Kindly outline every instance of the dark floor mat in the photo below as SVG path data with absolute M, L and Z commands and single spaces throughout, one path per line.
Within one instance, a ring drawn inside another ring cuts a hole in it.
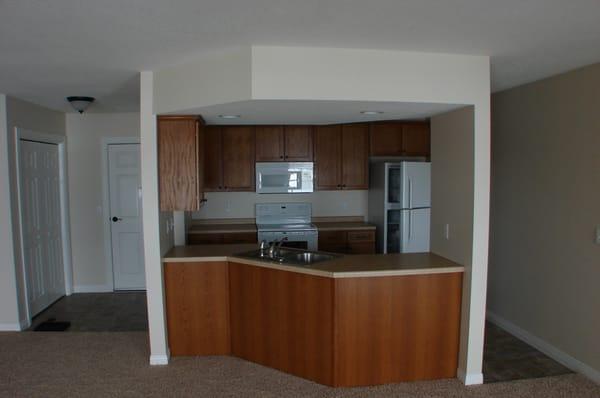
M 34 328 L 34 331 L 47 331 L 60 332 L 65 331 L 70 327 L 71 323 L 69 322 L 57 321 L 49 320 L 40 324 Z

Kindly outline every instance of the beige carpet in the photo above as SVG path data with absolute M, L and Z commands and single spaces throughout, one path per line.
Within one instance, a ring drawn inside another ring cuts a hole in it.
M 0 396 L 5 397 L 248 397 L 529 397 L 600 397 L 600 387 L 578 375 L 569 375 L 471 387 L 466 387 L 456 380 L 396 384 L 369 388 L 333 389 L 238 359 L 229 357 L 174 358 L 169 366 L 152 367 L 148 366 L 148 334 L 143 332 L 91 333 L 24 332 L 20 333 L 0 333 Z

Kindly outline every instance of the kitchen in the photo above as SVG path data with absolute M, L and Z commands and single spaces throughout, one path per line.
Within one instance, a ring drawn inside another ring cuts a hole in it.
M 194 212 L 187 233 L 187 246 L 176 246 L 163 257 L 167 324 L 171 355 L 233 355 L 331 386 L 371 385 L 403 381 L 456 377 L 458 358 L 462 276 L 465 267 L 429 252 L 430 206 L 430 140 L 429 121 L 384 121 L 312 126 L 284 125 L 206 125 L 201 116 L 162 116 L 157 119 L 161 210 Z M 216 215 L 229 215 L 241 192 L 247 192 L 245 206 L 254 217 L 216 217 L 204 208 L 216 201 Z M 332 216 L 321 208 L 319 193 L 331 192 L 327 199 L 329 206 L 346 208 Z M 348 194 L 358 195 L 361 208 L 354 214 L 339 202 L 349 200 Z M 373 356 L 387 347 L 390 352 Z M 356 306 L 361 300 L 371 304 Z M 384 365 L 385 371 L 372 371 Z M 313 215 L 313 205 L 320 213 Z
M 319 217 L 361 217 L 352 221 L 364 222 L 368 212 L 368 189 L 344 190 L 350 180 L 343 181 L 342 125 L 361 125 L 387 121 L 430 121 L 431 175 L 431 218 L 430 251 L 452 261 L 452 267 L 438 261 L 437 267 L 461 273 L 462 287 L 443 282 L 452 293 L 446 297 L 460 297 L 458 327 L 443 318 L 424 316 L 422 320 L 436 319 L 460 335 L 459 341 L 431 346 L 458 348 L 458 361 L 451 351 L 426 364 L 440 363 L 439 358 L 448 358 L 454 369 L 449 377 L 456 377 L 466 384 L 479 384 L 484 380 L 481 372 L 485 307 L 485 278 L 487 251 L 488 169 L 489 109 L 488 60 L 480 57 L 419 55 L 406 53 L 335 49 L 296 48 L 254 46 L 205 56 L 185 63 L 141 74 L 141 123 L 144 249 L 150 337 L 150 364 L 169 364 L 173 335 L 167 325 L 174 316 L 167 303 L 169 279 L 164 272 L 173 263 L 188 262 L 194 272 L 220 275 L 222 283 L 201 283 L 222 292 L 219 300 L 208 301 L 223 304 L 221 309 L 205 315 L 204 319 L 210 319 L 223 311 L 229 312 L 237 302 L 248 303 L 263 293 L 237 300 L 233 295 L 258 286 L 240 286 L 241 290 L 230 290 L 229 272 L 242 263 L 241 273 L 249 265 L 269 280 L 270 271 L 281 265 L 241 258 L 233 255 L 259 249 L 257 243 L 238 244 L 233 252 L 223 252 L 218 244 L 188 246 L 181 250 L 188 227 L 201 225 L 200 215 L 209 224 L 224 218 L 245 219 L 243 224 L 255 224 L 255 207 L 257 196 L 271 198 L 263 202 L 288 203 L 290 196 L 256 194 L 253 179 L 256 148 L 252 141 L 252 126 L 309 126 L 334 133 L 322 142 L 332 149 L 324 150 L 331 164 L 319 170 L 319 141 L 325 134 L 313 137 L 313 157 L 316 185 L 320 179 L 320 171 L 325 172 L 327 186 L 334 190 L 290 195 L 311 202 L 313 223 L 318 225 Z M 218 125 L 218 129 L 229 133 L 222 137 L 220 150 L 210 153 L 221 157 L 216 186 L 245 187 L 245 192 L 206 192 L 201 211 L 160 211 L 160 201 L 176 187 L 188 192 L 182 208 L 200 208 L 196 177 L 207 171 L 193 168 L 196 161 L 195 121 L 181 121 L 190 131 L 186 142 L 188 167 L 170 171 L 173 178 L 166 178 L 159 158 L 161 137 L 157 119 L 175 115 L 202 115 L 207 126 Z M 405 278 L 418 267 L 414 262 L 403 268 L 376 263 L 385 270 L 363 269 L 386 255 L 356 254 L 301 267 L 285 265 L 284 274 L 317 273 L 310 276 L 328 278 L 330 297 L 341 297 L 338 266 L 351 267 L 346 261 L 370 255 L 370 261 L 354 266 L 355 276 L 376 272 L 393 274 L 382 278 L 370 278 L 382 281 L 394 277 Z M 261 314 L 254 313 L 255 321 L 234 323 L 235 312 L 231 311 L 220 324 L 223 350 L 239 357 L 236 329 L 246 335 L 245 324 L 265 329 Z M 239 140 L 246 156 L 233 155 L 228 142 L 232 142 L 231 125 L 246 131 Z M 337 317 L 324 316 L 339 334 L 343 311 L 336 300 L 326 305 Z M 369 149 L 356 145 L 345 149 L 363 153 L 365 168 L 349 167 L 366 180 Z M 325 375 L 340 371 L 338 359 L 323 370 Z M 192 267 L 200 261 L 227 264 L 220 267 Z M 357 135 L 370 142 L 367 128 L 352 128 Z M 342 234 L 340 248 L 348 249 L 348 234 Z M 183 293 L 199 294 L 198 289 L 177 289 Z M 189 305 L 183 313 L 189 313 L 195 300 L 182 300 Z M 387 336 L 371 337 L 367 340 L 386 342 Z M 336 351 L 350 353 L 341 349 L 337 339 L 331 347 Z M 383 111 L 378 115 L 363 115 L 361 111 Z M 240 161 L 248 165 L 246 169 L 231 167 Z M 284 365 L 271 363 L 271 367 L 291 371 Z M 182 282 L 190 279 L 183 273 L 174 280 Z M 279 359 L 290 358 L 290 352 L 283 350 Z M 389 359 L 379 358 L 374 365 L 388 363 Z M 167 191 L 159 179 L 173 185 Z M 218 116 L 239 115 L 237 119 L 225 119 Z M 422 361 L 416 360 L 409 363 L 422 368 Z M 341 379 L 329 377 L 329 383 L 339 383 Z M 400 375 L 397 370 L 378 375 Z M 349 277 L 348 284 L 364 278 Z M 439 330 L 429 325 L 421 330 Z M 256 292 L 270 292 L 266 286 Z M 442 302 L 453 305 L 454 301 L 446 299 Z M 407 253 L 387 256 L 419 255 Z M 371 352 L 386 352 L 386 347 Z M 365 348 L 369 345 L 348 344 Z M 288 331 L 292 325 L 282 324 Z M 360 75 L 370 79 L 355 79 Z
M 164 117 L 159 120 L 159 132 L 171 126 L 187 126 L 180 133 L 179 140 L 188 140 L 189 144 L 181 146 L 186 152 L 171 154 L 176 159 L 199 157 L 198 163 L 203 165 L 194 179 L 202 180 L 198 187 L 178 188 L 179 194 L 193 196 L 176 198 L 166 191 L 161 197 L 161 209 L 195 211 L 187 236 L 188 244 L 231 243 L 257 243 L 254 204 L 266 202 L 307 202 L 312 204 L 313 221 L 319 225 L 319 249 L 345 253 L 375 253 L 374 225 L 364 224 L 367 219 L 369 189 L 369 159 L 382 163 L 383 159 L 398 161 L 403 160 L 428 160 L 430 135 L 428 122 L 385 122 L 322 126 L 206 126 L 199 130 L 199 146 L 205 148 L 196 155 L 193 121 L 183 121 L 179 118 Z M 300 188 L 289 187 L 284 183 L 301 175 L 308 176 Z M 165 141 L 161 148 L 168 153 L 161 158 L 169 165 L 169 146 L 173 139 L 159 134 Z M 367 236 L 353 236 L 347 241 L 344 236 L 351 230 L 366 230 L 374 232 Z M 379 181 L 386 178 L 382 169 L 374 178 Z M 429 197 L 429 179 L 426 175 L 423 183 Z M 287 172 L 290 162 L 292 167 L 299 168 L 296 172 Z M 161 176 L 170 176 L 171 170 L 163 170 Z M 385 200 L 372 198 L 371 202 L 380 200 L 383 207 Z M 379 223 L 382 234 L 385 223 Z M 375 207 L 372 212 L 375 219 L 377 211 Z M 170 181 L 161 182 L 162 188 Z M 295 192 L 286 196 L 283 192 Z M 176 207 L 175 202 L 185 205 Z M 233 225 L 226 228 L 222 223 Z M 182 137 L 187 132 L 189 138 Z M 398 176 L 392 181 L 400 181 Z M 429 235 L 428 229 L 422 232 Z

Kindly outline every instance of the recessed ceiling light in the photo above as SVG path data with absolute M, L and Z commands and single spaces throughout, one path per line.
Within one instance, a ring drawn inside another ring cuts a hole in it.
M 218 115 L 219 118 L 224 119 L 236 119 L 240 118 L 240 115 Z
M 377 115 L 382 114 L 385 112 L 379 111 L 361 111 L 360 113 L 364 115 Z

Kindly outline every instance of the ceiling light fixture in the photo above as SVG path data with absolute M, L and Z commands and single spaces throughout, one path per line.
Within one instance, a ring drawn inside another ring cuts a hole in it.
M 219 118 L 224 119 L 236 119 L 240 118 L 240 115 L 218 115 Z
M 91 105 L 91 103 L 95 101 L 95 97 L 81 96 L 70 96 L 66 98 L 73 108 L 81 114 Z
M 361 111 L 360 113 L 364 115 L 379 115 L 385 113 L 381 111 Z

